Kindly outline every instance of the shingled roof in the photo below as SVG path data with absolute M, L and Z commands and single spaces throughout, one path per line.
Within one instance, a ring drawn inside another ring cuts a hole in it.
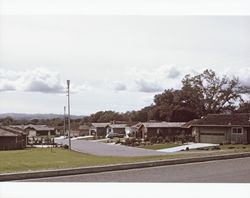
M 0 136 L 10 137 L 14 137 L 22 135 L 24 135 L 24 132 L 20 130 L 14 129 L 10 127 L 4 126 L 0 126 Z
M 141 122 L 143 123 L 139 123 L 131 127 L 138 128 L 139 128 L 143 125 L 148 128 L 178 128 L 185 124 L 185 122 Z
M 109 124 L 108 126 L 111 128 L 123 128 L 127 127 L 127 124 Z
M 31 128 L 37 131 L 51 131 L 55 130 L 55 128 L 46 126 L 47 125 L 36 125 L 30 124 L 26 126 L 25 125 L 24 129 Z
M 104 128 L 108 126 L 110 124 L 108 123 L 91 123 L 91 125 L 97 128 Z
M 206 116 L 200 119 L 196 119 L 189 122 L 184 125 L 185 127 L 198 126 L 239 126 L 249 126 L 250 128 L 250 113 L 236 113 L 234 114 L 209 114 Z

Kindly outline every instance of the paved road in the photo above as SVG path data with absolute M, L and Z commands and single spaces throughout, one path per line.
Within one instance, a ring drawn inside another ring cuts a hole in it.
M 184 183 L 193 182 L 191 183 L 198 182 L 221 183 L 219 182 L 228 183 L 250 183 L 250 158 L 237 158 L 239 159 L 222 160 L 188 164 L 165 166 L 149 168 L 128 170 L 88 174 L 77 175 L 38 179 L 32 180 L 27 180 L 25 181 L 52 182 L 186 182 Z
M 119 145 L 112 145 L 104 143 L 99 142 L 95 142 L 84 140 L 72 140 L 71 143 L 71 148 L 76 151 L 80 152 L 85 153 L 102 156 L 143 156 L 162 155 L 166 155 L 166 153 L 164 152 L 157 151 L 132 147 L 125 146 Z M 68 144 L 68 139 L 56 139 L 55 142 L 57 143 Z

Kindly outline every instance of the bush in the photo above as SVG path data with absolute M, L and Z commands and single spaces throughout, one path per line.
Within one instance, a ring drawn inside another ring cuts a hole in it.
M 162 143 L 163 141 L 163 137 L 161 136 L 157 138 L 157 143 Z
M 65 149 L 69 149 L 69 147 L 70 146 L 66 145 L 61 146 Z
M 136 143 L 137 141 L 139 145 L 141 144 L 142 140 L 140 139 L 136 139 Z
M 129 145 L 134 146 L 136 141 L 136 138 L 127 138 L 127 140 L 126 138 L 124 143 L 125 145 Z
M 151 137 L 150 140 L 151 144 L 155 144 L 157 141 L 157 137 Z
M 144 138 L 144 142 L 150 141 L 150 140 L 147 136 Z
M 119 138 L 115 143 L 116 144 L 117 144 L 121 143 Z

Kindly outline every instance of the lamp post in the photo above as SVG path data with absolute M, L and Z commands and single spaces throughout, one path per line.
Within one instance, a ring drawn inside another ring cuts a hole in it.
M 70 80 L 67 80 L 67 89 L 68 103 L 68 131 L 69 145 L 69 149 L 71 149 L 71 145 L 70 132 Z

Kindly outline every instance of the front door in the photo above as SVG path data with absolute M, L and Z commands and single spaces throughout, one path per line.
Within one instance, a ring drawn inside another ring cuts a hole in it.
M 249 145 L 250 143 L 250 128 L 247 128 L 247 141 Z

